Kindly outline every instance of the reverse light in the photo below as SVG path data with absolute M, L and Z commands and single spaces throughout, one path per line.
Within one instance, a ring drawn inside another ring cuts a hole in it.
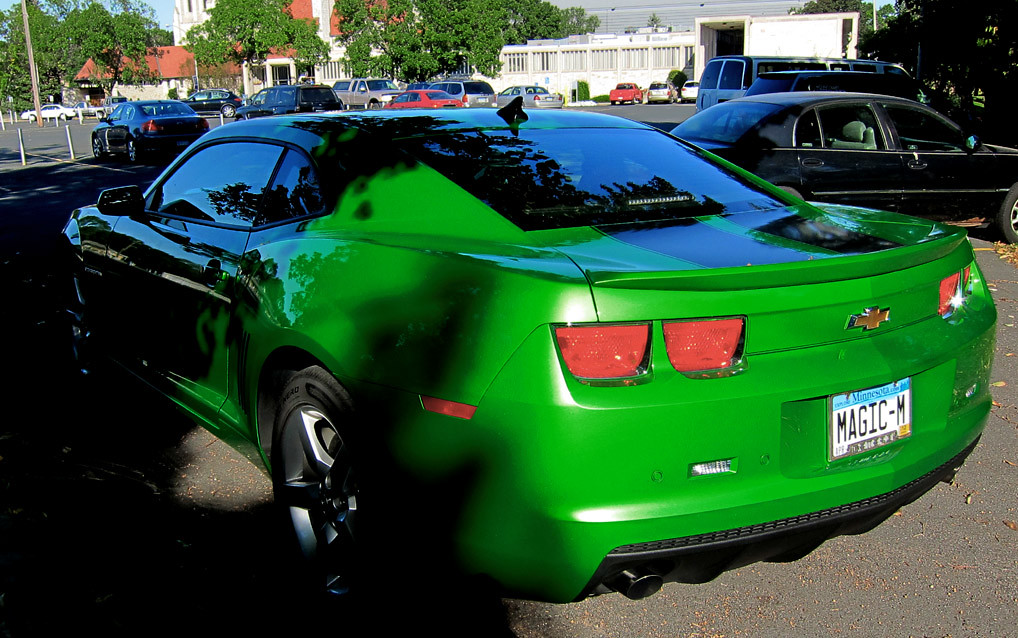
M 472 418 L 476 410 L 476 406 L 428 396 L 421 395 L 422 406 L 429 411 L 468 420 Z
M 579 379 L 621 379 L 638 376 L 646 372 L 648 364 L 650 347 L 650 323 L 615 325 L 605 324 L 561 326 L 555 327 L 555 336 L 564 361 L 570 372 Z
M 728 369 L 741 359 L 743 343 L 744 319 L 740 317 L 732 318 L 695 320 L 675 322 L 664 322 L 663 328 L 668 358 L 678 372 L 695 372 Z
M 725 459 L 693 464 L 690 467 L 690 476 L 694 477 L 699 476 L 704 476 L 729 473 L 734 473 L 733 459 Z

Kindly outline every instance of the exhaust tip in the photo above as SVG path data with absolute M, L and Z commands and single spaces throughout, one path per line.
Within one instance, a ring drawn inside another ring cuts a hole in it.
M 661 576 L 640 570 L 625 570 L 605 581 L 606 586 L 632 600 L 639 600 L 650 596 L 658 592 L 662 587 L 664 582 Z

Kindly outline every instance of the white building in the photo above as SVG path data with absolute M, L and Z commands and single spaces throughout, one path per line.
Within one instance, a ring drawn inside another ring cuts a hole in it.
M 215 6 L 215 0 L 175 0 L 172 29 L 175 46 L 183 45 L 187 31 L 208 19 L 209 15 L 208 10 Z

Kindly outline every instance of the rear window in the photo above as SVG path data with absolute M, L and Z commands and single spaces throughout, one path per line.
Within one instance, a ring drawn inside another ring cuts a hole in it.
M 759 122 L 779 111 L 782 107 L 772 104 L 739 102 L 721 104 L 702 111 L 688 119 L 673 130 L 673 134 L 685 139 L 694 139 L 719 142 L 729 144 L 734 143 Z
M 325 87 L 302 87 L 300 90 L 300 98 L 302 103 L 335 103 L 337 99 L 333 91 Z
M 397 142 L 404 150 L 447 177 L 524 230 L 538 230 L 593 225 L 670 220 L 705 215 L 771 208 L 784 205 L 724 168 L 704 160 L 698 153 L 675 139 L 654 129 L 600 129 L 594 136 L 589 129 L 536 129 L 532 130 L 468 132 L 407 138 Z
M 370 80 L 367 82 L 369 91 L 378 91 L 387 90 L 398 91 L 399 87 L 393 82 L 389 80 Z
M 717 82 L 721 72 L 721 68 L 724 62 L 723 60 L 712 60 L 706 67 L 700 80 L 701 87 L 707 89 L 712 89 L 717 87 Z
M 746 96 L 790 91 L 797 76 L 784 77 L 770 78 L 758 77 L 746 92 Z
M 485 82 L 464 82 L 463 85 L 466 93 L 471 94 L 493 94 L 495 93 L 491 86 Z
M 334 84 L 333 89 L 337 91 L 345 91 L 349 90 L 350 85 L 352 81 L 338 81 Z

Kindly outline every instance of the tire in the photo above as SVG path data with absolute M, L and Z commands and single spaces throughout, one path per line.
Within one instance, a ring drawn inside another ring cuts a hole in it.
M 359 483 L 351 451 L 349 425 L 352 403 L 349 396 L 332 375 L 321 367 L 313 366 L 292 374 L 281 385 L 280 402 L 275 416 L 272 455 L 272 473 L 275 502 L 299 560 L 301 585 L 311 594 L 340 595 L 348 593 L 358 574 Z
M 371 100 L 364 109 L 369 110 L 376 110 L 381 108 L 381 104 L 377 101 L 375 100 Z
M 223 116 L 227 118 L 234 117 L 236 112 L 236 108 L 231 104 L 224 104 L 221 108 L 220 112 Z
M 1000 208 L 997 218 L 997 225 L 1002 234 L 1005 241 L 1012 244 L 1018 243 L 1018 184 L 1014 184 L 1009 190 Z
M 102 159 L 106 156 L 106 152 L 103 148 L 102 143 L 97 136 L 93 135 L 91 140 L 93 156 L 97 159 Z
M 135 143 L 133 139 L 128 138 L 126 143 L 127 157 L 128 161 L 132 163 L 140 163 L 141 154 Z

